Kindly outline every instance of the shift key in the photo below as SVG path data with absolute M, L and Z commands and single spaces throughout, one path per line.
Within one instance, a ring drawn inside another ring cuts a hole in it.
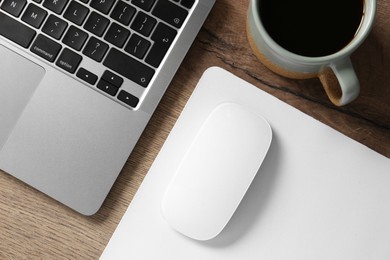
M 121 75 L 138 84 L 141 86 L 146 88 L 150 82 L 155 72 L 152 68 L 121 52 L 113 48 L 112 48 L 105 59 L 103 64 L 114 71 Z
M 39 34 L 31 47 L 31 51 L 41 57 L 53 63 L 61 49 L 61 45 L 50 39 L 40 34 L 40 36 Z

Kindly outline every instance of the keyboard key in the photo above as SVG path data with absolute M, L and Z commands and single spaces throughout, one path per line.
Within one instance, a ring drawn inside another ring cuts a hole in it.
M 95 0 L 91 2 L 90 6 L 101 12 L 105 14 L 108 14 L 114 2 L 114 0 Z
M 128 43 L 125 48 L 125 51 L 134 56 L 140 59 L 144 59 L 143 58 L 150 47 L 151 43 L 147 40 L 136 34 L 133 34 L 130 39 Z
M 27 2 L 27 0 L 6 0 L 2 3 L 1 8 L 10 14 L 18 18 L 21 13 Z
M 107 44 L 101 41 L 94 37 L 91 37 L 86 46 L 84 49 L 83 54 L 98 62 L 101 62 L 109 47 Z
M 182 0 L 181 2 L 181 6 L 182 5 L 187 8 L 189 9 L 192 8 L 192 7 L 195 2 L 195 0 Z
M 123 83 L 123 78 L 120 77 L 113 73 L 109 71 L 105 71 L 103 75 L 102 74 L 102 79 L 103 79 L 107 82 L 119 88 L 120 88 Z
M 47 15 L 47 12 L 34 4 L 29 4 L 29 5 L 23 15 L 22 18 L 23 21 L 36 28 L 39 28 Z
M 81 67 L 76 74 L 77 77 L 90 84 L 93 85 L 95 84 L 98 78 L 96 75 L 85 69 Z
M 122 47 L 129 36 L 130 35 L 130 31 L 115 23 L 113 23 L 110 27 L 104 39 L 109 42 L 120 48 Z
M 159 0 L 153 10 L 152 14 L 166 22 L 171 25 L 177 28 L 180 28 L 184 22 L 188 14 L 188 11 L 181 7 L 167 0 Z
M 121 90 L 118 96 L 118 100 L 119 100 L 130 106 L 135 108 L 138 104 L 139 103 L 139 99 L 138 98 L 123 90 Z
M 42 29 L 43 32 L 56 39 L 60 39 L 68 25 L 65 21 L 61 19 L 54 15 L 50 15 L 46 22 L 45 23 Z
M 75 1 L 72 1 L 69 5 L 64 14 L 64 18 L 78 25 L 81 25 L 85 19 L 88 13 L 89 13 L 89 9 L 86 7 L 80 4 Z
M 45 0 L 43 4 L 43 6 L 54 12 L 58 14 L 61 14 L 65 7 L 68 2 L 68 0 Z
M 112 96 L 115 96 L 117 93 L 119 89 L 113 85 L 101 79 L 98 83 L 97 88 Z
M 34 53 L 43 58 L 53 63 L 61 49 L 61 45 L 47 37 L 41 34 L 39 35 L 38 35 L 36 39 L 32 45 L 30 50 Z
M 136 17 L 134 21 L 131 26 L 132 29 L 141 34 L 145 36 L 149 36 L 155 25 L 157 21 L 157 20 L 146 14 L 142 12 L 139 12 Z
M 112 18 L 125 25 L 129 25 L 130 22 L 135 13 L 136 13 L 136 9 L 133 7 L 121 1 L 119 1 L 115 7 L 111 15 Z
M 151 7 L 152 7 L 156 0 L 132 0 L 132 4 L 136 5 L 137 6 L 146 11 L 150 11 Z
M 148 66 L 121 52 L 113 48 L 109 52 L 106 58 L 103 63 L 106 66 L 121 75 L 138 84 L 143 87 L 147 87 L 153 76 L 156 71 Z
M 68 72 L 70 73 L 74 73 L 79 65 L 82 59 L 82 57 L 74 52 L 67 48 L 65 48 L 62 52 L 56 63 L 56 65 Z
M 159 23 L 151 38 L 155 42 L 147 57 L 145 61 L 152 66 L 157 68 L 160 64 L 161 62 L 175 38 L 177 33 L 176 30 L 162 23 Z
M 0 13 L 0 35 L 1 35 L 10 40 L 20 45 L 25 48 L 28 48 L 35 35 L 36 34 L 34 30 L 14 19 L 1 12 Z
M 81 49 L 85 42 L 88 37 L 88 34 L 74 26 L 71 26 L 68 30 L 64 37 L 63 42 L 64 43 L 70 47 L 78 51 L 81 50 Z
M 85 29 L 94 34 L 100 37 L 101 36 L 102 36 L 107 27 L 109 23 L 109 20 L 101 15 L 95 12 L 92 12 L 84 26 Z

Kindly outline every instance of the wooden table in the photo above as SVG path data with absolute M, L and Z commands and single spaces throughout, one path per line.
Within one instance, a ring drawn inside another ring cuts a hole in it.
M 245 32 L 246 13 L 248 1 L 218 0 L 214 8 L 155 113 L 100 211 L 92 217 L 85 217 L 69 209 L 12 177 L 0 172 L 0 259 L 97 259 L 101 254 L 162 145 L 198 81 L 205 69 L 211 66 L 220 66 L 315 118 L 384 155 L 390 158 L 390 3 L 386 0 L 378 0 L 377 18 L 373 31 L 365 42 L 351 58 L 361 82 L 361 95 L 355 102 L 344 107 L 336 107 L 329 102 L 318 80 L 290 80 L 274 74 L 264 67 L 254 56 L 248 44 Z

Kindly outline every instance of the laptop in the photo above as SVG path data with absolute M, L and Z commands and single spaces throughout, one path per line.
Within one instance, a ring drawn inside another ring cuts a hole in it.
M 91 215 L 98 211 L 168 86 L 171 80 L 216 0 L 9 0 L 0 0 L 0 169 L 17 178 L 82 214 Z

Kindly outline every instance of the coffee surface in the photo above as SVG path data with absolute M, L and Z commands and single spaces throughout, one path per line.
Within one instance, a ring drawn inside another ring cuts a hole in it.
M 259 12 L 263 24 L 270 37 L 282 47 L 292 52 L 303 56 L 314 57 L 326 56 L 337 52 L 349 44 L 354 37 L 360 25 L 364 11 L 364 0 L 259 0 Z

